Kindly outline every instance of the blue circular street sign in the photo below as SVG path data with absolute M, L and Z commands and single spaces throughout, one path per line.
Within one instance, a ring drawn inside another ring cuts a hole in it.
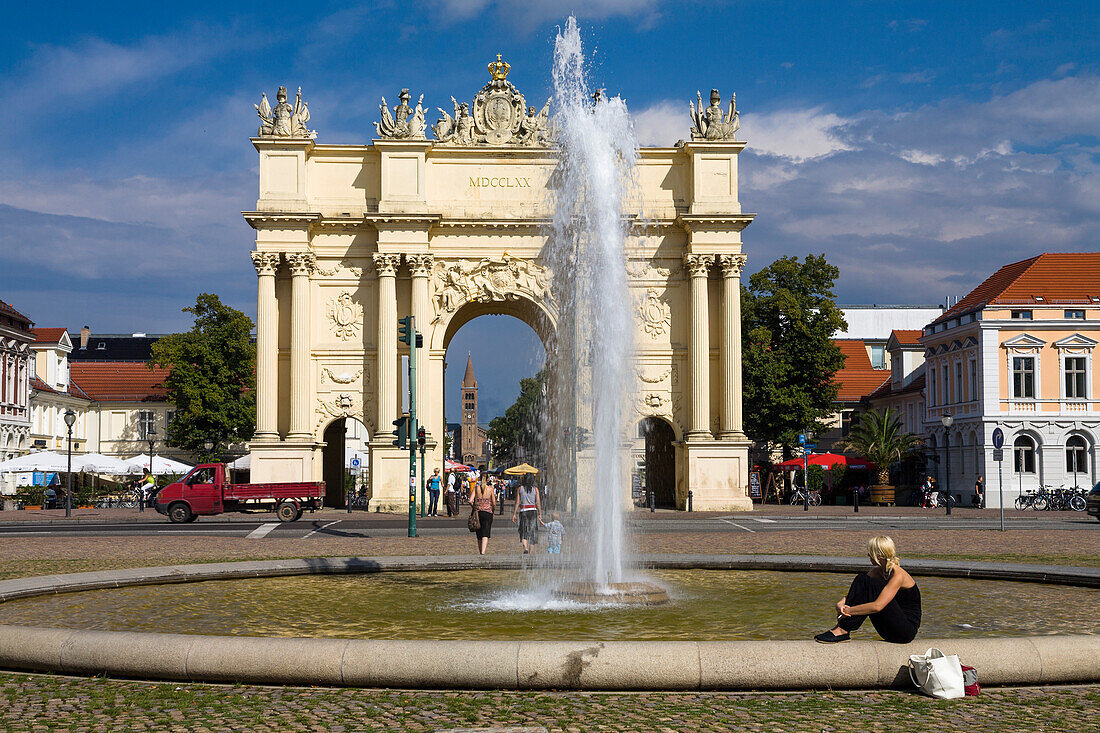
M 351 466 L 354 468 L 358 468 L 360 465 L 360 461 L 358 457 L 354 457 L 351 462 Z
M 992 441 L 994 449 L 1001 449 L 1003 445 L 1004 441 L 1004 435 L 1003 430 L 999 427 L 994 429 L 992 436 Z

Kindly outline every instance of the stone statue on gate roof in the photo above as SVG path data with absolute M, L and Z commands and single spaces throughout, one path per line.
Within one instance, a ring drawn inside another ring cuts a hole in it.
M 408 104 L 411 97 L 408 89 L 402 89 L 399 95 L 399 103 L 391 114 L 386 99 L 382 96 L 382 103 L 379 108 L 381 113 L 382 121 L 374 123 L 377 134 L 382 138 L 399 139 L 424 139 L 426 126 L 424 110 L 422 106 L 423 93 L 419 98 L 415 109 Z
M 736 95 L 731 95 L 728 112 L 724 112 L 720 106 L 721 96 L 717 89 L 711 89 L 710 105 L 704 109 L 701 93 L 697 91 L 698 111 L 693 102 L 688 102 L 692 121 L 691 136 L 692 140 L 706 140 L 710 141 L 729 140 L 735 140 L 739 125 L 739 113 L 736 109 Z
M 315 138 L 317 133 L 306 128 L 310 118 L 308 106 L 302 99 L 301 86 L 297 91 L 296 101 L 293 107 L 287 102 L 287 87 L 279 86 L 276 96 L 277 104 L 272 108 L 263 92 L 260 104 L 254 106 L 262 122 L 256 136 L 263 137 Z
M 442 118 L 432 127 L 437 140 L 442 143 L 466 146 L 481 143 L 492 145 L 520 145 L 535 146 L 549 144 L 549 99 L 540 111 L 533 107 L 528 107 L 525 98 L 507 78 L 511 66 L 497 54 L 497 60 L 487 65 L 492 79 L 476 94 L 471 107 L 465 103 L 459 104 L 453 96 L 454 117 L 439 107 Z

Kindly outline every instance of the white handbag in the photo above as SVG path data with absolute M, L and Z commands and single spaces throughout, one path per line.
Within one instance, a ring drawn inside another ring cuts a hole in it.
M 929 648 L 924 655 L 910 655 L 908 667 L 911 679 L 914 685 L 927 695 L 941 699 L 953 699 L 965 696 L 962 666 L 957 655 L 946 655 L 937 648 Z

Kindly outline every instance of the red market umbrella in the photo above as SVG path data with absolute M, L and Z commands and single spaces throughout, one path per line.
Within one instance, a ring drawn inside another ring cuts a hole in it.
M 874 464 L 861 458 L 855 458 L 839 454 L 829 453 L 811 454 L 807 460 L 809 465 L 822 466 L 828 470 L 837 465 L 842 465 L 854 469 L 875 469 Z M 786 470 L 800 470 L 803 466 L 803 459 L 798 457 L 776 464 L 775 468 Z
M 459 463 L 450 459 L 445 459 L 445 470 L 449 472 L 469 472 L 474 470 L 473 467 Z

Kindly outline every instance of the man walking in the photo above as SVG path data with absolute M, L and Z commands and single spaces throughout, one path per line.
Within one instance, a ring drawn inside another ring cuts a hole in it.
M 440 494 L 441 485 L 440 468 L 435 468 L 432 476 L 428 479 L 427 486 L 430 497 L 428 512 L 428 516 L 438 516 L 438 502 Z

